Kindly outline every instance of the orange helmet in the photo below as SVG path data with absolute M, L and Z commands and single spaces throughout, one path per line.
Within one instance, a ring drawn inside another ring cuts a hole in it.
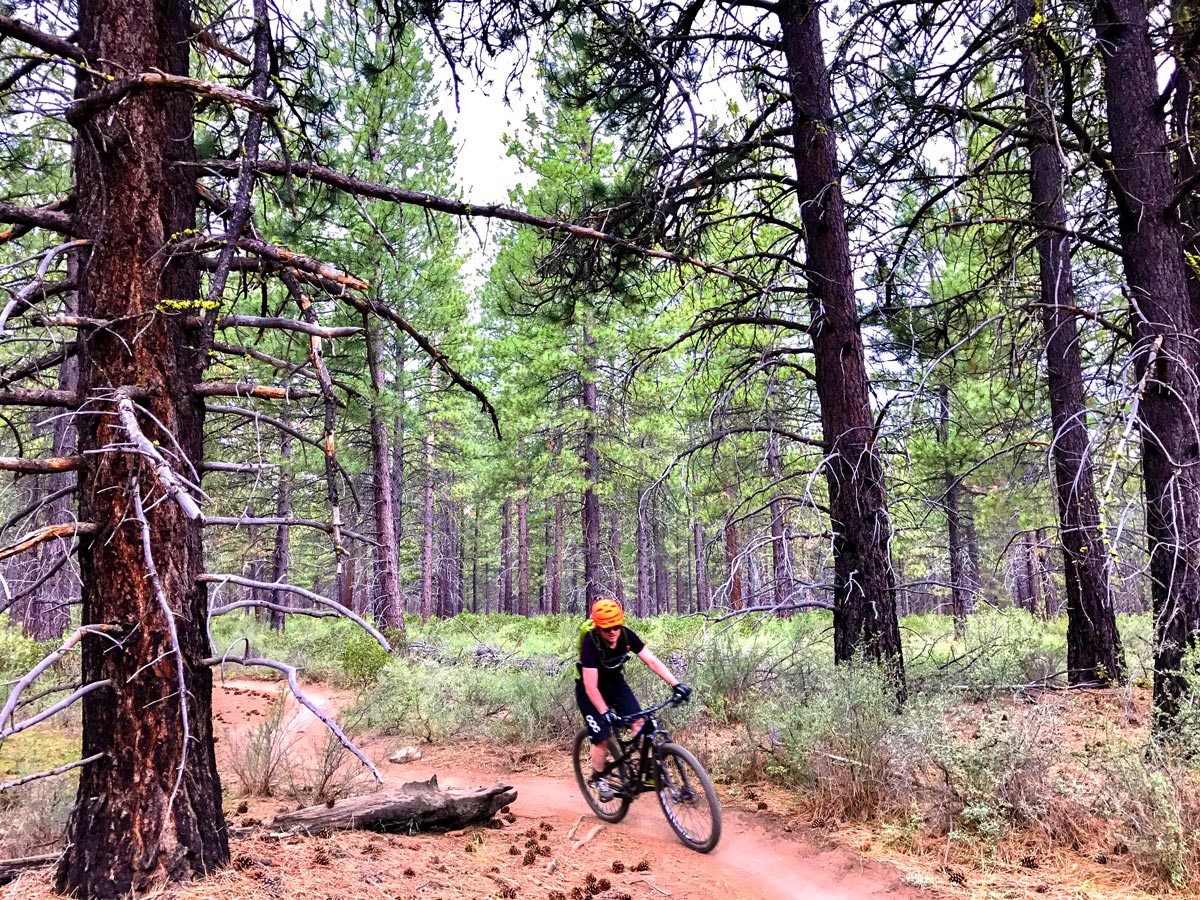
M 624 621 L 624 613 L 622 608 L 614 599 L 607 597 L 602 597 L 595 602 L 591 611 L 591 618 L 595 626 L 599 628 L 610 628 L 622 625 Z

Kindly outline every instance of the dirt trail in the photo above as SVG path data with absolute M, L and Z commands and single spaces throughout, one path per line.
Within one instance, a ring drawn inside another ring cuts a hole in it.
M 440 747 L 420 746 L 424 758 L 403 765 L 382 761 L 395 744 L 381 740 L 369 741 L 368 754 L 379 760 L 386 785 L 421 780 L 436 774 L 442 786 L 477 786 L 502 781 L 518 789 L 518 801 L 511 807 L 517 821 L 496 835 L 502 842 L 522 840 L 507 835 L 544 823 L 552 824 L 557 843 L 553 868 L 520 869 L 511 856 L 493 861 L 512 864 L 503 870 L 507 876 L 545 888 L 552 879 L 546 871 L 561 879 L 611 873 L 613 860 L 630 866 L 643 859 L 650 863 L 651 873 L 641 878 L 625 872 L 623 884 L 645 898 L 749 900 L 859 900 L 886 896 L 898 898 L 930 896 L 903 883 L 895 867 L 868 859 L 848 849 L 785 833 L 781 819 L 736 808 L 725 797 L 723 838 L 714 852 L 705 856 L 686 849 L 673 835 L 653 795 L 641 796 L 622 823 L 606 826 L 579 850 L 565 836 L 580 820 L 576 841 L 600 822 L 591 815 L 575 785 L 566 752 L 544 748 L 516 760 L 502 749 L 476 746 Z M 218 683 L 213 702 L 219 721 L 234 733 L 260 720 L 267 705 L 276 695 L 273 686 L 252 682 Z M 305 709 L 287 720 L 303 748 L 322 738 L 320 723 Z M 327 713 L 353 698 L 347 693 L 316 687 L 308 693 Z M 530 896 L 546 897 L 545 891 L 530 887 Z M 428 840 L 450 843 L 447 837 L 428 836 Z

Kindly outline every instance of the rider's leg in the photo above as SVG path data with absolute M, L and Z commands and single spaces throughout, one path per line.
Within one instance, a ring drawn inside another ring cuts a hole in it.
M 609 755 L 606 743 L 592 744 L 590 753 L 593 771 L 596 772 L 601 772 L 607 764 Z

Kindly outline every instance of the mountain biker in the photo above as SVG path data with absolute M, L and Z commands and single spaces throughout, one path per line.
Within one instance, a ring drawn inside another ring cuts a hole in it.
M 593 605 L 590 616 L 592 628 L 581 635 L 578 661 L 576 665 L 576 700 L 587 727 L 592 745 L 590 753 L 593 772 L 592 781 L 602 802 L 611 801 L 614 795 L 606 779 L 599 775 L 606 765 L 608 757 L 607 741 L 613 726 L 623 716 L 637 712 L 642 708 L 625 680 L 622 670 L 630 655 L 635 654 L 659 677 L 673 688 L 673 700 L 686 703 L 692 690 L 677 680 L 669 668 L 655 656 L 633 630 L 624 625 L 624 611 L 612 597 L 600 597 Z M 640 718 L 632 724 L 633 734 L 640 732 L 643 722 Z

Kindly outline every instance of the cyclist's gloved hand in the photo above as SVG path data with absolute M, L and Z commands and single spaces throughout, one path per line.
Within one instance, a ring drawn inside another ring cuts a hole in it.
M 684 684 L 680 683 L 675 685 L 673 689 L 672 701 L 677 704 L 687 703 L 690 698 L 692 692 L 691 688 Z
M 611 708 L 608 708 L 603 715 L 604 721 L 610 725 L 620 724 L 621 718 L 617 712 Z

